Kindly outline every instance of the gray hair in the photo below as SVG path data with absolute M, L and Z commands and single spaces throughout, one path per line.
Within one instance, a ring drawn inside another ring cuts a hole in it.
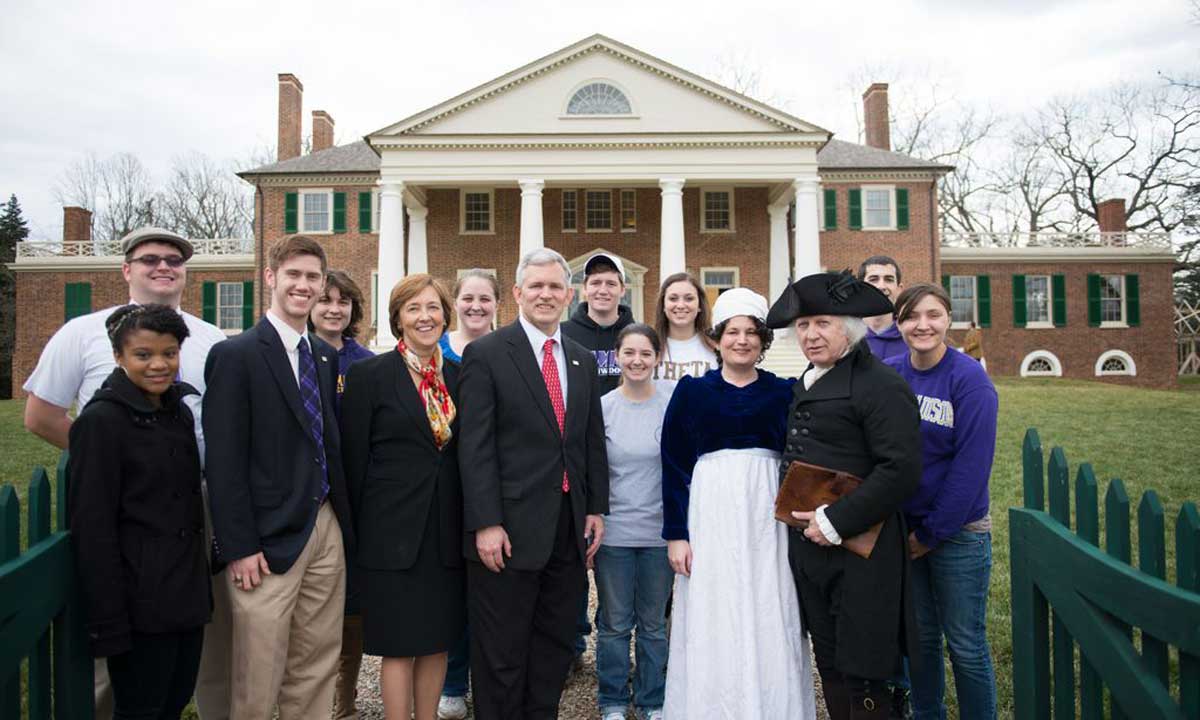
M 842 322 L 844 331 L 848 341 L 848 347 L 852 349 L 856 345 L 866 337 L 868 328 L 865 322 L 862 318 L 850 316 L 838 316 Z
M 552 264 L 556 264 L 563 270 L 565 283 L 569 288 L 571 284 L 571 273 L 569 265 L 563 256 L 556 251 L 549 248 L 541 247 L 528 252 L 521 258 L 517 267 L 515 280 L 518 287 L 522 286 L 525 273 L 529 266 L 542 266 Z

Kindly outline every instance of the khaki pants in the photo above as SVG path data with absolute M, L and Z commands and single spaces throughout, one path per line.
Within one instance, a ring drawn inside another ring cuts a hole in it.
M 286 573 L 265 576 L 261 585 L 250 592 L 233 587 L 229 568 L 217 578 L 229 597 L 232 616 L 232 693 L 231 714 L 232 720 L 259 720 L 272 717 L 273 707 L 278 704 L 279 720 L 328 720 L 331 712 L 343 622 L 345 583 L 345 557 L 339 524 L 328 502 L 322 506 L 308 541 L 294 565 Z
M 359 716 L 356 708 L 357 686 L 363 651 L 362 615 L 347 615 L 344 619 L 344 625 L 342 635 L 342 646 L 339 661 L 335 691 L 333 716 L 334 720 L 358 720 Z

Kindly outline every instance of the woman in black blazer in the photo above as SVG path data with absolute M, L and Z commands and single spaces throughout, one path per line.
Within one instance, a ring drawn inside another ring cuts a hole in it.
M 400 339 L 395 350 L 354 364 L 348 372 L 342 403 L 343 458 L 359 542 L 356 557 L 362 583 L 361 602 L 365 654 L 383 656 L 380 679 L 386 717 L 408 719 L 414 710 L 417 720 L 434 720 L 446 669 L 447 651 L 459 641 L 465 624 L 465 578 L 462 556 L 462 493 L 457 462 L 456 413 L 458 365 L 443 358 L 438 343 L 450 312 L 450 298 L 440 283 L 427 274 L 409 275 L 392 290 L 388 308 L 392 332 Z

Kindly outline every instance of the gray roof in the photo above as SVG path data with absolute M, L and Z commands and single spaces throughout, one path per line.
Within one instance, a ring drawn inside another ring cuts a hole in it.
M 244 178 L 262 175 L 345 173 L 378 173 L 380 166 L 380 158 L 363 139 L 349 144 L 331 148 L 237 173 Z M 915 158 L 903 154 L 838 140 L 832 138 L 818 153 L 818 169 L 839 170 L 843 169 L 878 170 L 910 169 L 951 171 L 951 166 Z

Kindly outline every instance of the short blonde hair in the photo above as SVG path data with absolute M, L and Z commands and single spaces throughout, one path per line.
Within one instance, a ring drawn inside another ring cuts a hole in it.
M 448 326 L 451 310 L 451 299 L 443 283 L 425 272 L 409 275 L 396 284 L 391 291 L 388 304 L 389 320 L 390 327 L 394 337 L 401 338 L 402 332 L 399 321 L 401 310 L 406 303 L 425 289 L 432 286 L 437 293 L 443 312 L 443 333 Z

